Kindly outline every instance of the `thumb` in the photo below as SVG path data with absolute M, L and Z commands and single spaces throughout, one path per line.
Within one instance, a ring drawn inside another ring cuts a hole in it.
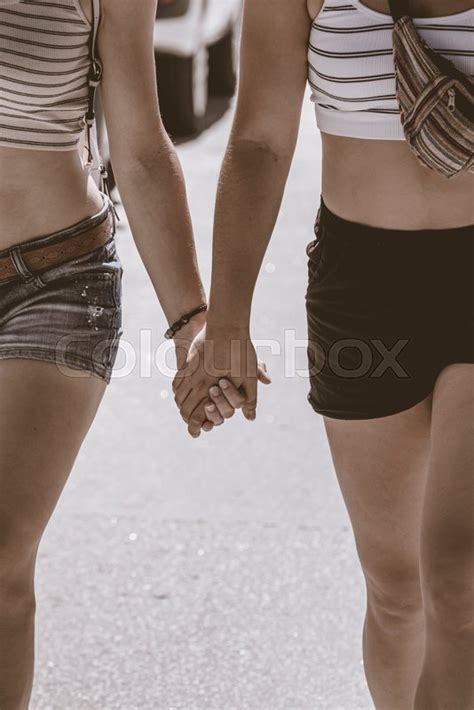
M 262 361 L 261 360 L 258 364 L 258 378 L 259 382 L 266 385 L 271 384 L 272 381 L 267 371 L 266 364 Z
M 256 419 L 257 399 L 257 386 L 258 382 L 257 378 L 251 378 L 246 381 L 244 385 L 244 389 L 246 394 L 246 399 L 242 407 L 242 412 L 245 418 L 252 421 Z

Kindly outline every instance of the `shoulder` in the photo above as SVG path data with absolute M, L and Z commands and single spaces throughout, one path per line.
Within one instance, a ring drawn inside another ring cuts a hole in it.
M 312 20 L 318 16 L 322 9 L 325 0 L 307 0 L 308 13 L 311 19 Z

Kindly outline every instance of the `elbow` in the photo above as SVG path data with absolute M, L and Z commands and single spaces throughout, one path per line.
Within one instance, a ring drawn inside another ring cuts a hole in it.
M 118 175 L 122 176 L 122 179 L 133 179 L 139 176 L 149 176 L 162 171 L 164 166 L 169 167 L 177 159 L 175 150 L 170 140 L 166 137 L 151 141 L 125 145 L 120 145 L 115 149 L 111 148 L 110 156 L 114 171 Z
M 291 162 L 294 151 L 291 146 L 283 145 L 263 137 L 239 135 L 233 135 L 229 142 L 226 153 L 226 162 L 231 161 L 241 165 L 245 165 L 253 169 L 260 167 L 266 166 L 272 170 L 285 172 Z
M 247 152 L 251 150 L 257 155 L 272 159 L 276 163 L 286 163 L 291 160 L 294 154 L 299 131 L 299 115 L 295 112 L 283 114 L 263 108 L 257 112 L 257 106 L 251 111 L 243 110 L 238 105 L 231 133 L 229 144 L 229 148 L 241 148 Z
M 296 137 L 289 136 L 277 137 L 268 134 L 239 131 L 234 131 L 229 141 L 228 150 L 229 153 L 235 152 L 240 153 L 252 154 L 256 160 L 261 160 L 270 161 L 275 164 L 285 164 L 292 160 L 296 144 Z

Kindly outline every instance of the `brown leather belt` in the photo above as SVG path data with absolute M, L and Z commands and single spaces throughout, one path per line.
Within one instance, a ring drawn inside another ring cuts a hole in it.
M 48 269 L 85 254 L 103 245 L 113 236 L 114 230 L 113 217 L 109 211 L 106 218 L 100 224 L 74 236 L 65 238 L 53 244 L 32 248 L 29 243 L 27 249 L 21 249 L 27 245 L 19 243 L 15 248 L 19 249 L 22 259 L 28 270 L 34 273 L 40 273 Z M 0 282 L 19 276 L 11 255 L 0 258 Z

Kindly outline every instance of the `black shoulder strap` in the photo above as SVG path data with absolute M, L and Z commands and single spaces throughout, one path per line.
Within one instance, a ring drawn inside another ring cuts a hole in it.
M 92 131 L 96 117 L 95 108 L 97 89 L 102 79 L 103 69 L 102 63 L 97 52 L 97 44 L 98 34 L 101 16 L 101 9 L 100 0 L 92 0 L 92 9 L 93 13 L 89 47 L 89 54 L 91 61 L 91 65 L 88 80 L 89 87 L 88 100 L 88 107 L 85 119 L 86 124 L 88 159 L 89 164 L 92 165 L 94 158 L 92 151 Z M 120 221 L 120 218 L 110 197 L 107 171 L 102 162 L 99 147 L 95 139 L 94 143 L 96 155 L 96 160 L 99 162 L 98 167 L 100 174 L 100 180 L 102 191 L 106 193 L 111 203 L 114 217 Z
M 102 76 L 102 65 L 97 55 L 97 42 L 100 19 L 100 0 L 92 0 L 92 8 L 93 12 L 92 25 L 89 43 L 89 50 L 91 61 L 91 65 L 88 78 L 89 89 L 88 102 L 88 108 L 86 116 L 86 121 L 88 125 L 92 125 L 95 118 L 95 101 L 96 91 Z
M 402 17 L 407 16 L 411 17 L 409 6 L 409 0 L 388 0 L 392 17 L 395 22 Z
M 92 0 L 92 8 L 93 12 L 92 25 L 92 35 L 91 42 L 92 46 L 91 48 L 92 52 L 92 56 L 95 60 L 96 56 L 97 46 L 97 40 L 100 21 L 101 17 L 101 13 L 100 0 Z

